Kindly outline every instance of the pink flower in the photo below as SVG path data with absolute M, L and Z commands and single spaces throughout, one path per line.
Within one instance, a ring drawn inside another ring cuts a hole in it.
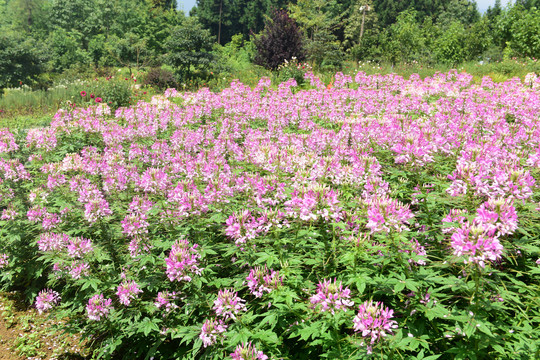
M 159 292 L 157 296 L 156 300 L 154 304 L 159 309 L 163 307 L 164 308 L 167 313 L 173 309 L 179 308 L 178 307 L 178 306 L 172 302 L 177 297 L 175 292 L 170 292 L 164 291 L 166 292 Z
M 223 323 L 223 320 L 219 319 L 207 319 L 204 323 L 201 329 L 201 333 L 200 333 L 199 337 L 202 341 L 205 348 L 214 344 L 217 342 L 217 338 L 222 336 L 222 335 L 226 330 L 228 326 Z
M 9 264 L 9 260 L 8 262 L 9 256 L 7 254 L 3 253 L 4 254 L 0 254 L 0 269 L 7 267 Z
M 225 289 L 227 290 L 220 290 L 217 298 L 214 302 L 214 306 L 213 308 L 216 312 L 216 314 L 222 317 L 226 320 L 230 318 L 236 321 L 236 316 L 241 312 L 246 311 L 245 301 L 237 296 L 237 292 L 232 293 L 232 290 Z
M 120 303 L 126 306 L 129 306 L 132 300 L 136 299 L 138 294 L 143 292 L 134 281 L 123 281 L 117 288 L 117 295 L 119 298 Z
M 233 353 L 230 354 L 232 360 L 266 360 L 269 358 L 261 351 L 259 351 L 250 343 L 238 345 Z
M 166 273 L 170 281 L 191 281 L 191 273 L 200 274 L 201 270 L 198 266 L 198 260 L 200 256 L 196 251 L 198 245 L 194 244 L 191 248 L 188 241 L 184 239 L 179 239 L 172 247 L 169 257 L 165 260 L 167 265 Z
M 35 300 L 35 306 L 39 313 L 41 314 L 50 310 L 60 302 L 61 298 L 58 292 L 54 291 L 50 289 L 46 289 L 41 291 L 38 295 Z
M 84 254 L 88 253 L 93 251 L 93 248 L 91 240 L 80 237 L 70 239 L 68 246 L 67 244 L 68 255 L 73 258 L 82 258 Z
M 97 294 L 91 298 L 88 303 L 86 307 L 87 314 L 89 319 L 97 321 L 101 320 L 102 316 L 104 318 L 108 317 L 110 310 L 112 310 L 112 300 L 104 298 L 103 294 Z
M 359 311 L 353 320 L 354 326 L 354 331 L 360 332 L 362 337 L 371 339 L 368 346 L 367 345 L 368 354 L 371 354 L 373 344 L 388 335 L 393 333 L 393 329 L 398 327 L 396 320 L 390 320 L 393 316 L 393 311 L 384 306 L 381 302 L 377 302 L 374 304 L 371 300 L 365 302 L 359 306 Z
M 451 237 L 451 245 L 454 256 L 463 257 L 464 264 L 471 263 L 476 263 L 483 268 L 485 267 L 485 261 L 488 260 L 494 261 L 500 258 L 502 254 L 503 248 L 498 239 L 494 229 L 488 230 L 481 225 L 477 226 L 466 223 L 462 228 L 456 230 Z
M 87 95 L 86 91 L 81 91 L 80 93 L 81 97 L 85 97 Z
M 102 102 L 102 98 L 98 97 L 96 97 L 95 100 L 96 103 L 101 103 Z
M 246 280 L 248 283 L 248 287 L 251 293 L 257 297 L 261 297 L 264 292 L 270 293 L 274 289 L 280 286 L 283 280 L 282 277 L 279 277 L 279 273 L 273 270 L 269 270 L 266 266 L 264 268 L 260 267 L 256 267 L 255 269 L 251 269 L 249 274 Z
M 51 251 L 60 251 L 64 250 L 69 240 L 69 236 L 66 234 L 58 234 L 47 232 L 49 233 L 44 233 L 40 235 L 40 237 L 37 242 L 39 250 L 44 252 Z
M 333 315 L 336 309 L 346 311 L 348 307 L 354 306 L 354 302 L 350 298 L 350 290 L 347 288 L 343 288 L 342 281 L 338 282 L 335 278 L 333 283 L 329 280 L 324 280 L 317 285 L 317 293 L 310 298 L 310 301 L 314 306 L 321 305 L 321 311 L 330 311 Z
M 410 219 L 414 217 L 414 215 L 410 210 L 408 205 L 404 205 L 398 201 L 385 196 L 381 198 L 375 198 L 368 200 L 368 224 L 365 226 L 373 232 L 389 232 L 393 230 L 400 232 L 408 229 L 407 225 Z

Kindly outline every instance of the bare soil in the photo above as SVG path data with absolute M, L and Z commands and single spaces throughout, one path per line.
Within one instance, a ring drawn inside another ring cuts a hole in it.
M 0 360 L 85 360 L 89 358 L 86 350 L 82 344 L 80 335 L 75 336 L 63 333 L 58 326 L 62 324 L 62 320 L 55 319 L 45 314 L 40 315 L 35 309 L 24 304 L 15 293 L 0 293 Z

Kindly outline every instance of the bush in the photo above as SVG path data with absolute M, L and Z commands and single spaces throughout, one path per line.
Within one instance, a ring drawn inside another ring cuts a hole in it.
M 299 86 L 303 84 L 305 80 L 304 77 L 305 73 L 312 71 L 311 65 L 307 63 L 299 63 L 297 59 L 294 57 L 289 61 L 285 60 L 283 64 L 279 66 L 277 70 L 279 74 L 279 80 L 282 82 L 286 81 L 290 79 L 295 79 Z
M 285 10 L 279 10 L 274 12 L 272 20 L 267 22 L 261 35 L 257 36 L 254 41 L 256 49 L 255 63 L 270 69 L 275 70 L 287 60 L 291 60 L 294 56 L 299 61 L 305 60 L 305 52 L 303 46 L 303 40 L 302 35 L 294 20 L 290 18 Z
M 134 79 L 130 77 L 128 78 L 108 77 L 98 79 L 88 82 L 80 88 L 80 92 L 76 99 L 75 103 L 81 105 L 83 104 L 90 105 L 97 103 L 102 103 L 106 104 L 113 109 L 120 107 L 128 106 L 135 103 L 133 87 L 135 83 Z
M 152 68 L 144 75 L 143 82 L 144 85 L 148 85 L 158 88 L 156 89 L 164 90 L 168 88 L 175 87 L 176 83 L 174 75 L 171 71 L 161 68 Z

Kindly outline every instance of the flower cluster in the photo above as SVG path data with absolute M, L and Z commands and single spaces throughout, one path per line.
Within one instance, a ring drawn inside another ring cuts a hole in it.
M 486 228 L 481 225 L 465 224 L 465 226 L 458 229 L 452 234 L 451 241 L 451 246 L 453 250 L 453 254 L 458 257 L 463 257 L 464 264 L 471 263 L 475 263 L 484 268 L 486 260 L 494 261 L 500 258 L 502 254 L 503 248 L 496 233 L 493 229 Z
M 191 281 L 191 273 L 200 274 L 201 270 L 198 266 L 198 260 L 200 257 L 196 250 L 198 246 L 197 244 L 190 246 L 189 242 L 184 239 L 180 239 L 173 245 L 168 258 L 166 260 L 167 269 L 166 272 L 168 277 L 171 282 L 176 281 Z
M 228 326 L 220 319 L 207 319 L 204 323 L 201 329 L 201 332 L 199 336 L 203 343 L 203 346 L 206 347 L 210 346 L 216 343 L 218 338 L 224 335 L 221 335 L 226 331 Z
M 121 303 L 124 305 L 129 306 L 132 300 L 136 299 L 138 294 L 142 292 L 135 281 L 124 281 L 118 286 L 116 295 L 119 297 L 120 304 Z
M 354 301 L 350 300 L 350 290 L 346 287 L 344 288 L 341 281 L 338 282 L 336 278 L 334 281 L 328 280 L 324 280 L 317 285 L 317 293 L 310 298 L 310 301 L 315 308 L 317 305 L 321 305 L 321 311 L 330 311 L 333 315 L 337 309 L 345 311 L 350 307 L 354 305 Z
M 41 291 L 38 295 L 35 300 L 35 306 L 39 313 L 41 314 L 48 311 L 56 306 L 61 300 L 59 293 L 50 289 L 46 289 Z
M 232 360 L 266 360 L 269 358 L 263 352 L 258 350 L 250 343 L 245 344 L 241 344 L 237 346 L 234 352 L 230 354 Z
M 375 303 L 371 300 L 365 302 L 359 306 L 359 311 L 353 320 L 355 332 L 360 332 L 362 337 L 369 339 L 369 343 L 367 346 L 368 354 L 372 353 L 372 345 L 388 335 L 393 333 L 393 329 L 398 327 L 396 320 L 391 320 L 393 317 L 393 311 L 379 302 Z
M 265 266 L 266 267 L 258 267 L 251 269 L 249 274 L 246 279 L 249 290 L 252 294 L 259 298 L 265 293 L 269 293 L 281 285 L 283 281 L 283 278 L 279 276 L 279 272 L 269 269 Z
M 215 310 L 217 315 L 221 317 L 225 320 L 230 319 L 236 320 L 236 315 L 242 312 L 246 311 L 246 307 L 245 303 L 246 301 L 237 296 L 237 292 L 233 292 L 232 290 L 227 289 L 218 291 L 218 296 L 214 303 L 213 309 Z
M 86 307 L 87 315 L 90 320 L 99 321 L 103 318 L 107 318 L 112 308 L 112 299 L 105 299 L 103 294 L 97 294 L 90 298 Z

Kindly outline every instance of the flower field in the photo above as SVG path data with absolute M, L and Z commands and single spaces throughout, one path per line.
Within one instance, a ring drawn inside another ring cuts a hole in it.
M 49 127 L 20 131 L 0 130 L 0 280 L 5 289 L 21 290 L 40 312 L 68 318 L 66 331 L 83 331 L 92 344 L 96 358 L 155 359 L 458 359 L 531 359 L 540 357 L 540 187 L 540 78 L 531 73 L 524 81 L 516 78 L 500 84 L 486 78 L 474 85 L 470 75 L 453 71 L 422 79 L 413 75 L 408 81 L 396 75 L 336 74 L 332 83 L 325 84 L 311 72 L 305 74 L 307 85 L 300 88 L 293 79 L 274 86 L 264 77 L 254 89 L 235 81 L 221 93 L 167 90 L 164 95 L 112 113 L 105 103 L 57 112 Z

